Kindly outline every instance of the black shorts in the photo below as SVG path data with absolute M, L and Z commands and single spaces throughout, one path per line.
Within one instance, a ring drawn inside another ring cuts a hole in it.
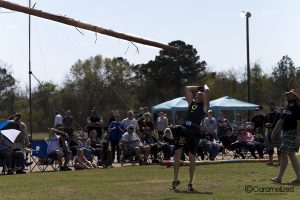
M 175 142 L 175 150 L 182 148 L 183 148 L 190 153 L 194 155 L 196 154 L 197 146 L 198 148 L 200 137 L 201 139 L 201 134 L 200 129 L 191 127 L 179 126 L 177 126 L 174 134 Z

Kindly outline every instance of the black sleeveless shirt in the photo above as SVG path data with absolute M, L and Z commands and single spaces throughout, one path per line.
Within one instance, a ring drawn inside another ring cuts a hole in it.
M 206 115 L 206 114 L 203 109 L 204 105 L 204 103 L 203 102 L 199 103 L 196 103 L 195 101 L 191 101 L 193 102 L 189 105 L 188 110 L 186 116 L 186 121 L 191 121 L 193 123 L 200 125 L 203 119 Z

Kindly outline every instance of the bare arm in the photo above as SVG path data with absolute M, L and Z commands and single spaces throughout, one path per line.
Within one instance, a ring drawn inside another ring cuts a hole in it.
M 60 135 L 64 137 L 67 137 L 67 134 L 64 132 L 54 128 L 50 128 L 51 133 L 52 132 L 55 132 Z
M 209 108 L 209 92 L 210 92 L 208 87 L 205 83 L 204 88 L 204 105 L 203 109 L 205 113 L 207 113 Z
M 185 88 L 184 93 L 185 91 L 185 96 L 189 105 L 192 103 L 193 99 L 193 92 L 197 91 L 198 87 L 199 86 L 185 86 Z
M 273 143 L 275 138 L 275 137 L 279 132 L 282 128 L 283 121 L 281 118 L 277 123 L 273 131 L 271 136 L 272 140 Z

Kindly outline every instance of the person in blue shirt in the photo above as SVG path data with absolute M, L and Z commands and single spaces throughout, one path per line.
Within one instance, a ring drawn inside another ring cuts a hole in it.
M 109 130 L 108 128 L 109 134 L 108 139 L 111 145 L 112 158 L 113 162 L 115 158 L 115 153 L 117 150 L 117 160 L 119 164 L 120 162 L 120 152 L 119 143 L 124 132 L 125 132 L 125 128 L 124 124 L 120 121 L 120 116 L 119 114 L 115 114 L 115 121 L 112 121 L 109 126 Z

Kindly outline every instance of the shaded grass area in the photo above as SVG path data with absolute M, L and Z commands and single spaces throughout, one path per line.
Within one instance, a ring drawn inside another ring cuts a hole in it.
M 0 176 L 0 199 L 67 199 L 120 199 L 124 200 L 141 199 L 160 199 L 164 200 L 173 199 L 272 199 L 298 199 L 300 194 L 300 185 L 288 185 L 284 184 L 278 185 L 271 182 L 270 178 L 277 174 L 278 168 L 272 166 L 268 166 L 263 163 L 238 163 L 233 164 L 225 164 L 197 166 L 196 172 L 195 185 L 196 192 L 187 192 L 188 174 L 188 167 L 182 167 L 180 173 L 181 186 L 180 184 L 177 191 L 170 190 L 173 172 L 173 168 L 166 168 L 158 165 L 146 166 L 130 166 L 118 168 L 89 170 L 83 171 L 33 173 L 22 175 L 4 176 Z M 260 188 L 281 188 L 285 187 L 293 188 L 293 192 L 253 192 L 249 193 L 245 192 L 245 188 L 248 184 L 252 187 L 257 186 Z M 295 177 L 290 164 L 285 175 L 283 182 L 287 182 Z

